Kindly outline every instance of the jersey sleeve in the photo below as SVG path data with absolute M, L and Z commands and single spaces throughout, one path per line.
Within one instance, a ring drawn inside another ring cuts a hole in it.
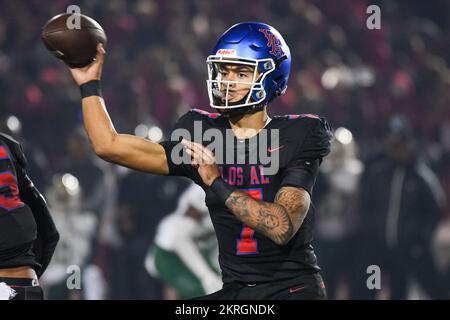
M 311 124 L 308 133 L 303 141 L 297 147 L 297 149 L 294 155 L 282 173 L 282 178 L 281 187 L 287 186 L 300 187 L 306 190 L 311 195 L 313 190 L 319 167 L 323 159 L 330 151 L 330 143 L 332 135 L 330 126 L 324 118 L 318 118 L 316 119 L 310 119 Z
M 198 180 L 199 176 L 197 171 L 190 163 L 190 158 L 183 158 L 184 151 L 183 153 L 180 141 L 184 138 L 190 140 L 194 129 L 194 122 L 196 119 L 196 115 L 192 110 L 189 111 L 180 118 L 175 125 L 168 139 L 160 143 L 165 150 L 170 176 L 183 176 L 191 179 L 195 181 Z

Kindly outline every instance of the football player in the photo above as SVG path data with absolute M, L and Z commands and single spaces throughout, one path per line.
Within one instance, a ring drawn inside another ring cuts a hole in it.
M 287 115 L 270 118 L 267 113 L 268 104 L 286 91 L 291 65 L 290 50 L 279 32 L 267 24 L 256 22 L 244 22 L 233 26 L 221 36 L 207 61 L 209 78 L 207 82 L 210 105 L 219 113 L 209 113 L 195 109 L 188 112 L 179 119 L 170 140 L 158 144 L 130 135 L 117 133 L 109 117 L 100 89 L 100 80 L 105 51 L 99 43 L 96 59 L 91 65 L 80 69 L 71 69 L 72 76 L 81 90 L 84 124 L 96 154 L 106 160 L 138 170 L 156 174 L 186 176 L 205 189 L 206 201 L 217 236 L 219 248 L 219 258 L 224 286 L 221 290 L 203 298 L 222 299 L 321 299 L 325 297 L 325 289 L 312 245 L 313 217 L 310 209 L 311 195 L 320 163 L 329 152 L 331 132 L 326 120 L 314 115 Z M 214 153 L 209 148 L 212 135 L 216 137 Z M 215 159 L 220 155 L 228 157 L 226 161 Z M 180 145 L 180 135 L 184 137 Z
M 59 238 L 59 234 L 56 228 L 43 197 L 34 186 L 26 172 L 26 159 L 20 144 L 8 135 L 0 133 L 0 300 L 43 300 L 43 294 L 38 279 L 45 271 L 52 257 Z

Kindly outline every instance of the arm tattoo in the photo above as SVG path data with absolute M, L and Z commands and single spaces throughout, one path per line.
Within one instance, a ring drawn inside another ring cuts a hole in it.
M 305 216 L 309 206 L 309 196 L 306 191 L 297 188 L 289 187 L 282 187 L 277 194 L 274 203 L 259 201 L 254 199 L 242 191 L 236 191 L 231 194 L 226 201 L 226 205 L 236 217 L 240 219 L 244 224 L 260 232 L 271 239 L 279 245 L 286 244 L 298 230 Z
M 282 187 L 277 193 L 275 197 L 275 203 L 276 203 L 284 207 L 288 212 L 294 227 L 295 232 L 299 229 L 309 209 L 310 201 L 310 196 L 308 192 L 302 189 L 297 188 L 293 187 Z

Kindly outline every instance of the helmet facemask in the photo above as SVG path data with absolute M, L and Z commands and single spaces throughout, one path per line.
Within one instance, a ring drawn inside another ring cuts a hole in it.
M 212 55 L 207 58 L 208 74 L 207 86 L 208 90 L 208 94 L 210 101 L 210 106 L 217 109 L 232 109 L 250 106 L 256 106 L 267 103 L 267 93 L 264 87 L 263 82 L 269 74 L 275 70 L 275 64 L 272 58 L 264 59 L 246 59 L 235 57 L 226 57 L 219 55 Z M 253 69 L 253 78 L 249 81 L 223 80 L 221 71 L 227 65 L 247 66 Z M 238 101 L 230 102 L 230 91 L 232 84 L 236 87 L 248 86 L 248 93 Z

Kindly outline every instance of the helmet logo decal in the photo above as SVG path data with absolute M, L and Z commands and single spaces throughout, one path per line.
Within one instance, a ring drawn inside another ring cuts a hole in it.
M 262 28 L 258 30 L 258 31 L 262 32 L 266 38 L 268 42 L 267 41 L 267 46 L 272 48 L 271 49 L 270 53 L 275 56 L 275 57 L 280 58 L 284 53 L 281 47 L 282 47 L 281 41 L 268 29 L 264 29 Z
M 216 54 L 218 55 L 225 56 L 237 56 L 237 51 L 234 49 L 219 49 Z

